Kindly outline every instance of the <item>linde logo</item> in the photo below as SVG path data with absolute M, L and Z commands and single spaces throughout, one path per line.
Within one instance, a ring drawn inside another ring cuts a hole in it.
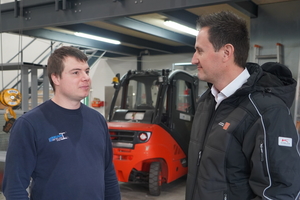
M 292 147 L 292 138 L 282 137 L 278 137 L 278 145 L 281 146 Z
M 219 121 L 219 125 L 223 127 L 224 130 L 227 130 L 229 128 L 230 124 L 229 122 L 224 122 L 226 123 L 220 122 Z

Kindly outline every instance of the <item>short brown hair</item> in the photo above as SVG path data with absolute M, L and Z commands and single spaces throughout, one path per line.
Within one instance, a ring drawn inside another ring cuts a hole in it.
M 61 77 L 61 75 L 64 69 L 64 65 L 63 61 L 64 61 L 66 57 L 73 57 L 79 61 L 83 62 L 87 62 L 88 59 L 86 55 L 80 50 L 74 47 L 68 46 L 62 46 L 54 51 L 51 55 L 48 60 L 47 67 L 47 71 L 50 83 L 54 91 L 55 91 L 54 83 L 53 82 L 51 76 L 53 74 L 58 76 Z
M 245 65 L 248 57 L 249 47 L 249 35 L 247 27 L 246 21 L 233 13 L 226 11 L 220 11 L 222 12 L 200 16 L 197 22 L 197 28 L 200 29 L 204 27 L 208 27 L 209 40 L 212 44 L 215 50 L 215 51 L 219 51 L 221 47 L 227 44 L 232 44 L 235 50 L 234 53 L 234 62 L 241 67 L 245 68 Z

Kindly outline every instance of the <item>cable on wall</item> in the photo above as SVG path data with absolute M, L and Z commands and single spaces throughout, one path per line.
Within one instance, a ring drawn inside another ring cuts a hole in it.
M 3 72 L 4 74 L 3 65 L 3 52 L 2 45 L 3 47 L 2 38 L 2 32 L 0 32 L 0 49 L 1 53 L 0 57 L 1 61 L 0 64 L 1 62 L 1 80 L 2 80 L 0 92 L 3 90 L 4 84 L 4 76 Z M 1 31 L 2 19 L 2 0 L 0 0 L 0 29 Z
M 20 11 L 18 18 L 19 16 L 19 40 L 18 47 L 19 51 L 18 60 L 18 67 L 17 74 L 21 73 L 21 66 L 23 63 L 23 52 L 22 48 L 23 44 L 23 36 L 22 38 L 23 30 L 23 19 L 24 21 L 23 16 L 23 4 L 24 0 L 20 0 L 19 3 L 20 1 L 20 6 L 19 13 Z M 17 82 L 21 81 L 20 80 L 19 76 L 17 76 Z M 17 0 L 15 0 L 16 5 L 18 3 Z M 19 89 L 21 89 L 20 87 Z M 18 86 L 19 88 L 19 85 Z

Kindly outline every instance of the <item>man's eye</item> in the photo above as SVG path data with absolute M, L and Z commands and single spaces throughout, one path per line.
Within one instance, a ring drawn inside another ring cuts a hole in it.
M 72 73 L 74 74 L 78 74 L 78 72 L 76 71 L 74 72 Z
M 89 74 L 90 72 L 91 71 L 86 71 L 86 74 Z
M 203 54 L 203 51 L 202 50 L 198 50 L 197 52 L 199 55 Z

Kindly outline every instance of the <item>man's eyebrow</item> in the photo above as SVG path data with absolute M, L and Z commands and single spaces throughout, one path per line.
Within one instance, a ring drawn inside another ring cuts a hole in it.
M 83 71 L 90 70 L 89 66 L 88 68 L 85 69 L 77 68 L 70 69 L 70 71 L 83 70 Z
M 72 68 L 74 69 L 70 69 L 70 71 L 74 71 L 81 70 L 80 68 Z
M 202 51 L 202 48 L 197 46 L 197 47 L 194 48 L 198 51 Z

